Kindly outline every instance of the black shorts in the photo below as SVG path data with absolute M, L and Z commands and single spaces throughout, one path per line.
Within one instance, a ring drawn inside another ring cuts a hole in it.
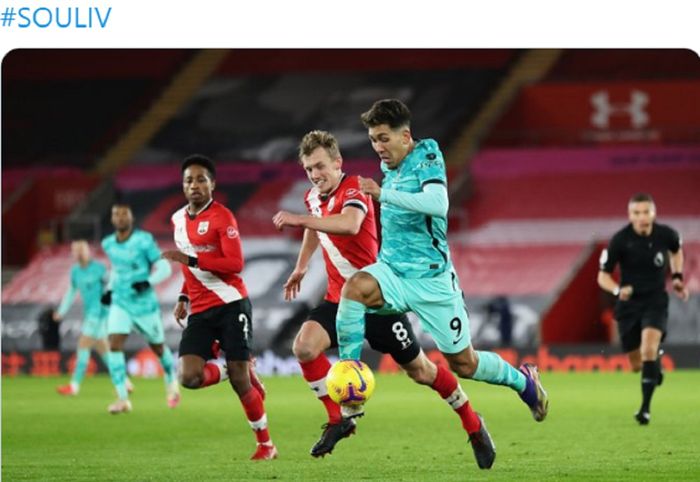
M 641 333 L 644 328 L 651 327 L 662 331 L 662 341 L 666 334 L 669 296 L 665 291 L 647 296 L 638 296 L 626 301 L 618 300 L 615 307 L 615 316 L 618 326 L 618 330 L 622 346 L 624 352 L 628 352 L 638 349 L 641 344 Z
M 415 359 L 420 354 L 420 346 L 417 341 L 410 322 L 405 315 L 386 315 L 366 314 L 365 337 L 373 349 L 382 353 L 389 353 L 398 364 L 403 365 Z M 338 347 L 336 324 L 336 316 L 339 304 L 324 301 L 310 312 L 308 319 L 316 321 L 326 330 L 331 340 L 331 347 Z
M 225 351 L 226 361 L 248 361 L 251 355 L 250 351 L 252 342 L 252 307 L 248 297 L 234 302 L 212 308 L 205 311 L 189 316 L 187 326 L 183 332 L 179 347 L 179 356 L 188 355 L 197 355 L 206 360 L 213 358 L 212 347 L 214 340 L 219 340 L 221 349 Z

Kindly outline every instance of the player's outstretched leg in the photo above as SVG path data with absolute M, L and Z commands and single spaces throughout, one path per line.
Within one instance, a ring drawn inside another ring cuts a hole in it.
M 159 356 L 159 360 L 164 372 L 164 380 L 166 391 L 166 402 L 169 408 L 173 408 L 177 407 L 180 401 L 180 395 L 179 386 L 176 373 L 175 361 L 172 352 L 168 346 L 163 344 L 158 345 L 151 345 L 154 352 Z
M 315 457 L 320 457 L 331 453 L 335 446 L 342 438 L 349 437 L 355 430 L 355 423 L 353 419 L 344 419 L 341 415 L 341 407 L 328 397 L 326 385 L 326 377 L 331 365 L 325 354 L 322 353 L 312 360 L 307 362 L 299 362 L 303 376 L 326 410 L 329 421 L 322 426 L 323 431 L 321 436 L 311 449 L 310 454 Z
M 254 388 L 250 382 L 249 375 L 249 361 L 228 361 L 228 367 L 230 382 L 234 390 L 238 395 L 251 428 L 255 436 L 257 443 L 256 450 L 250 460 L 270 460 L 278 457 L 278 452 L 271 439 L 268 428 L 267 418 L 264 406 L 263 400 L 258 390 Z
M 250 381 L 252 385 L 259 393 L 263 401 L 265 400 L 266 396 L 266 390 L 264 384 L 258 376 L 255 368 L 256 366 L 256 358 L 251 356 L 249 366 L 249 375 Z
M 500 357 L 497 353 L 485 351 L 474 352 L 470 347 L 456 357 L 447 355 L 451 366 L 461 376 L 466 376 L 478 381 L 482 381 L 492 384 L 508 386 L 517 392 L 522 400 L 530 409 L 535 420 L 539 422 L 544 420 L 548 412 L 549 403 L 548 396 L 541 383 L 538 371 L 534 365 L 528 364 L 522 365 L 519 370 L 512 366 Z M 476 362 L 476 367 L 470 375 L 468 370 L 473 367 Z
M 110 376 L 118 395 L 118 400 L 111 404 L 108 408 L 109 413 L 113 414 L 126 413 L 130 412 L 132 409 L 131 403 L 128 398 L 128 393 L 125 382 L 126 378 L 126 366 L 124 353 L 121 351 L 110 351 L 108 355 Z
M 81 348 L 77 350 L 76 361 L 72 377 L 69 384 L 57 387 L 57 392 L 62 395 L 67 396 L 73 396 L 78 395 L 82 381 L 84 377 L 90 358 L 90 348 Z
M 477 413 L 476 415 L 480 423 L 479 431 L 470 434 L 469 439 L 478 465 L 480 469 L 490 469 L 494 463 L 496 454 L 495 449 L 495 445 L 487 429 L 482 416 Z
M 525 363 L 520 367 L 520 371 L 527 377 L 527 384 L 525 388 L 520 394 L 521 398 L 529 407 L 535 420 L 539 422 L 543 421 L 548 413 L 549 405 L 548 395 L 542 385 L 537 367 L 529 363 Z
M 483 469 L 491 468 L 495 459 L 495 447 L 481 416 L 472 410 L 470 401 L 453 374 L 441 365 L 437 365 L 437 374 L 431 386 L 452 408 L 460 418 L 463 428 L 467 432 L 478 466 Z

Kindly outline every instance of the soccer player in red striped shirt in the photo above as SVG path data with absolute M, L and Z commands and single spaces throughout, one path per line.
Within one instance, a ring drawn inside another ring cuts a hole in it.
M 311 455 L 317 457 L 330 453 L 338 441 L 350 435 L 355 429 L 355 417 L 363 413 L 352 413 L 348 407 L 340 407 L 328 397 L 325 382 L 326 375 L 331 365 L 324 352 L 329 348 L 338 346 L 336 316 L 342 288 L 347 279 L 362 268 L 375 262 L 379 250 L 373 205 L 370 197 L 359 190 L 359 176 L 348 176 L 342 172 L 342 159 L 337 142 L 333 135 L 324 131 L 311 131 L 302 139 L 299 149 L 299 159 L 314 187 L 306 193 L 305 200 L 310 215 L 298 215 L 282 211 L 278 212 L 272 220 L 279 230 L 286 226 L 305 228 L 304 236 L 296 267 L 284 287 L 286 300 L 293 299 L 299 291 L 312 254 L 321 245 L 328 275 L 328 289 L 324 301 L 310 313 L 294 341 L 293 350 L 300 364 L 303 376 L 324 406 L 329 417 L 321 437 L 311 450 Z M 479 432 L 482 424 L 454 375 L 447 369 L 430 361 L 420 347 L 407 318 L 404 314 L 383 316 L 368 313 L 365 336 L 371 347 L 383 353 L 389 353 L 415 382 L 432 387 L 458 415 L 463 428 L 470 436 Z
M 237 222 L 232 212 L 223 205 L 213 200 L 212 193 L 215 187 L 215 165 L 208 157 L 195 154 L 186 158 L 182 163 L 183 189 L 188 204 L 172 216 L 175 243 L 178 249 L 163 253 L 164 258 L 181 263 L 184 277 L 182 292 L 174 310 L 174 316 L 179 324 L 190 314 L 180 342 L 179 352 L 181 365 L 180 382 L 185 388 L 196 389 L 218 383 L 228 378 L 240 400 L 257 441 L 257 448 L 252 460 L 269 460 L 277 457 L 277 450 L 270 438 L 264 406 L 264 390 L 251 370 L 252 310 L 245 285 L 240 275 L 244 262 Z M 218 340 L 226 355 L 226 366 L 208 360 L 213 356 L 212 347 Z

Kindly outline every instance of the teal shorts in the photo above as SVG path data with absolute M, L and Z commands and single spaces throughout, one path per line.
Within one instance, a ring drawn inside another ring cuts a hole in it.
M 133 314 L 122 307 L 113 303 L 110 307 L 109 311 L 107 327 L 108 334 L 129 334 L 134 328 L 141 333 L 149 344 L 162 344 L 164 341 L 164 331 L 162 323 L 160 309 L 149 313 L 141 314 Z
M 417 315 L 424 330 L 430 334 L 441 352 L 449 354 L 459 353 L 471 344 L 469 320 L 459 282 L 455 273 L 451 270 L 432 278 L 402 278 L 396 275 L 386 263 L 378 262 L 361 269 L 376 279 L 381 289 L 385 304 L 381 308 L 368 310 L 368 312 L 381 314 L 413 312 Z
M 86 318 L 83 322 L 81 329 L 81 335 L 88 337 L 95 339 L 103 339 L 107 337 L 107 317 L 103 317 L 101 318 Z

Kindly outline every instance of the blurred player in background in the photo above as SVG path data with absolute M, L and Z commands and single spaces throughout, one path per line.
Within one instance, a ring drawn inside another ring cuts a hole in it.
M 184 194 L 188 204 L 173 214 L 174 238 L 178 249 L 163 253 L 164 258 L 182 264 L 184 281 L 180 297 L 173 314 L 179 325 L 187 317 L 189 304 L 190 315 L 179 346 L 181 366 L 180 378 L 183 386 L 192 389 L 205 388 L 228 378 L 241 403 L 257 441 L 256 451 L 251 458 L 255 460 L 267 460 L 277 458 L 277 450 L 270 438 L 264 404 L 265 393 L 263 387 L 256 379 L 251 369 L 252 319 L 252 308 L 245 285 L 240 275 L 244 262 L 237 222 L 231 211 L 213 199 L 212 194 L 215 187 L 215 165 L 208 157 L 192 154 L 183 161 L 182 168 Z M 212 346 L 218 341 L 225 352 L 226 366 L 214 361 L 206 361 L 213 357 Z
M 73 374 L 69 384 L 57 387 L 58 393 L 68 396 L 73 396 L 79 393 L 80 387 L 90 360 L 90 352 L 94 348 L 103 360 L 105 366 L 109 366 L 108 359 L 107 324 L 107 307 L 101 304 L 101 299 L 107 279 L 107 269 L 104 264 L 96 260 L 92 259 L 89 244 L 84 240 L 76 240 L 71 243 L 71 249 L 72 255 L 76 262 L 70 269 L 70 285 L 59 306 L 53 313 L 53 321 L 61 322 L 71 307 L 79 292 L 82 299 L 84 315 Z M 127 378 L 127 387 L 131 389 L 130 382 Z
M 636 373 L 641 370 L 642 404 L 634 416 L 639 424 L 646 425 L 650 420 L 650 406 L 654 389 L 663 382 L 659 355 L 661 342 L 666 334 L 669 298 L 665 289 L 666 275 L 670 264 L 673 292 L 684 301 L 688 300 L 689 292 L 683 281 L 683 253 L 680 235 L 671 227 L 655 222 L 656 212 L 655 203 L 649 194 L 640 193 L 633 196 L 628 203 L 629 224 L 613 235 L 606 250 L 601 255 L 598 282 L 600 287 L 616 296 L 615 315 L 623 351 L 627 353 L 631 366 Z M 619 285 L 613 278 L 612 274 L 618 262 L 620 266 L 621 278 Z
M 301 282 L 307 271 L 310 257 L 321 244 L 328 278 L 328 289 L 323 303 L 313 310 L 297 335 L 293 347 L 304 377 L 325 407 L 328 414 L 328 421 L 321 437 L 311 450 L 311 455 L 318 457 L 330 453 L 339 440 L 350 435 L 355 429 L 354 417 L 341 417 L 341 408 L 328 397 L 325 381 L 330 363 L 324 352 L 329 348 L 338 346 L 335 321 L 341 289 L 347 279 L 363 267 L 375 262 L 378 250 L 375 216 L 372 200 L 359 190 L 359 176 L 346 176 L 342 170 L 342 159 L 336 139 L 326 131 L 312 131 L 303 138 L 299 147 L 299 159 L 314 187 L 305 194 L 305 202 L 310 215 L 297 215 L 280 210 L 272 220 L 279 230 L 286 226 L 304 228 L 304 236 L 296 266 L 284 287 L 286 300 L 295 298 L 301 287 Z M 418 383 L 429 386 L 438 392 L 458 414 L 467 433 L 477 432 L 480 428 L 475 418 L 469 416 L 470 410 L 469 401 L 452 373 L 430 361 L 421 349 L 405 314 L 368 315 L 366 338 L 374 349 L 388 354 Z
M 110 348 L 109 357 L 109 366 L 111 378 L 119 399 L 108 407 L 109 413 L 116 414 L 131 411 L 132 407 L 128 397 L 126 363 L 123 349 L 125 341 L 134 328 L 142 334 L 153 351 L 158 356 L 164 372 L 167 405 L 172 408 L 178 405 L 180 397 L 176 376 L 175 360 L 169 347 L 164 344 L 164 334 L 159 303 L 153 286 L 168 278 L 171 273 L 170 263 L 162 259 L 159 247 L 151 234 L 133 227 L 133 215 L 129 205 L 115 204 L 112 208 L 111 220 L 116 232 L 103 239 L 102 246 L 111 263 L 108 291 L 103 295 L 103 302 L 110 305 L 108 319 L 108 332 Z
M 377 263 L 364 268 L 349 279 L 343 287 L 337 318 L 340 357 L 344 359 L 360 359 L 365 328 L 365 312 L 400 313 L 412 311 L 418 316 L 424 329 L 431 334 L 453 371 L 461 377 L 510 387 L 517 392 L 530 409 L 536 421 L 543 421 L 548 411 L 548 399 L 535 366 L 526 364 L 517 370 L 493 352 L 475 351 L 471 345 L 468 317 L 457 275 L 452 265 L 446 237 L 448 201 L 444 160 L 437 143 L 433 139 L 413 140 L 410 128 L 410 110 L 395 98 L 376 102 L 361 118 L 368 132 L 372 147 L 381 159 L 381 167 L 385 177 L 381 188 L 371 179 L 360 178 L 360 189 L 381 203 L 382 244 Z M 482 419 L 470 410 L 471 425 L 480 428 L 470 435 L 479 466 L 488 469 L 494 460 L 488 456 L 493 447 Z

